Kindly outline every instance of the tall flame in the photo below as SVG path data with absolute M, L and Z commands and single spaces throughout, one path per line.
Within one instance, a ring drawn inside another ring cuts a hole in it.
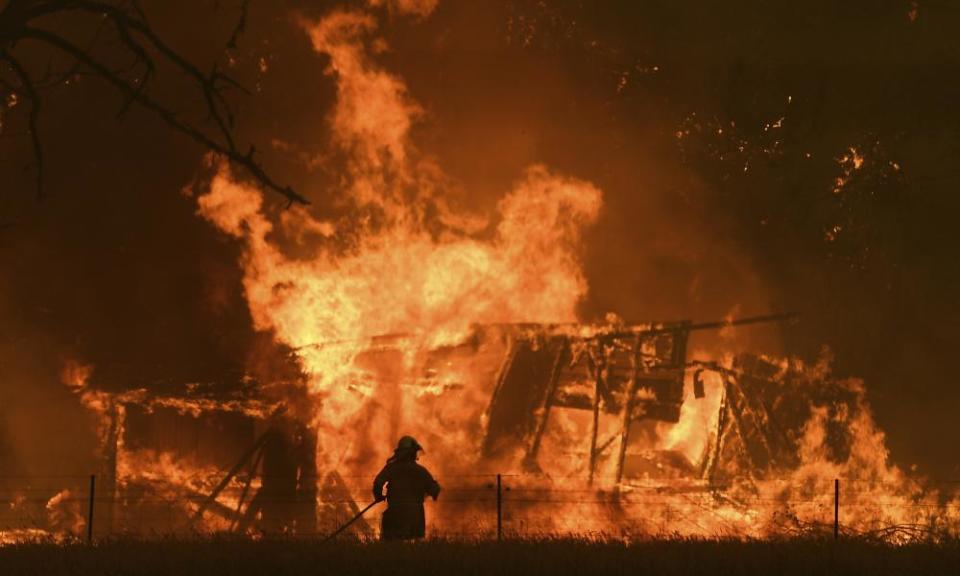
M 419 155 L 410 142 L 410 128 L 423 112 L 409 95 L 403 82 L 376 65 L 370 52 L 385 49 L 382 39 L 376 38 L 377 20 L 368 12 L 335 11 L 318 22 L 305 25 L 317 51 L 330 57 L 328 73 L 337 84 L 337 101 L 329 120 L 333 146 L 344 156 L 343 202 L 352 207 L 351 216 L 331 225 L 303 211 L 271 221 L 259 191 L 235 179 L 227 166 L 221 164 L 207 193 L 198 199 L 199 213 L 224 232 L 243 241 L 244 287 L 256 329 L 273 331 L 277 340 L 297 350 L 311 389 L 322 402 L 316 419 L 324 425 L 338 426 L 357 413 L 376 390 L 365 384 L 354 363 L 374 336 L 401 333 L 409 336 L 409 352 L 460 342 L 476 323 L 576 321 L 576 305 L 588 290 L 575 250 L 582 228 L 596 220 L 601 207 L 601 192 L 588 182 L 555 174 L 543 165 L 528 168 L 498 204 L 497 215 L 477 215 L 451 208 L 445 178 L 434 162 Z M 275 238 L 312 235 L 317 240 L 307 258 L 287 256 Z

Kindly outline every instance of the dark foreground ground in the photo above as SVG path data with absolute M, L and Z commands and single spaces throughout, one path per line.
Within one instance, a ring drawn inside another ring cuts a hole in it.
M 572 574 L 631 575 L 662 574 L 708 574 L 712 576 L 751 574 L 791 575 L 830 574 L 897 575 L 960 574 L 960 541 L 941 545 L 916 544 L 896 547 L 859 541 L 801 540 L 775 542 L 666 540 L 631 543 L 558 539 L 497 542 L 466 542 L 430 541 L 414 544 L 339 542 L 322 545 L 311 541 L 214 540 L 111 541 L 91 546 L 79 545 L 36 544 L 0 547 L 0 575 L 42 574 L 50 576 L 69 575 L 248 575 L 323 574 L 352 575 L 518 574 L 528 576 Z

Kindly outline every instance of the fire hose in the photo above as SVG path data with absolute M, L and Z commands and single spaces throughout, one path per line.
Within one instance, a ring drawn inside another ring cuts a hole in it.
M 369 510 L 382 500 L 374 500 L 350 519 L 325 538 L 319 543 L 323 544 L 332 539 L 341 533 L 359 519 Z

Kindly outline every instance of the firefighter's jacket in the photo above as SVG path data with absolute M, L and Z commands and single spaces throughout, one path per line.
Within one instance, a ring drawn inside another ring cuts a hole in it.
M 374 497 L 378 499 L 382 498 L 384 484 L 387 490 L 386 496 L 388 507 L 383 515 L 381 523 L 381 537 L 385 539 L 408 538 L 422 538 L 425 534 L 425 520 L 423 504 L 425 496 L 429 494 L 435 501 L 439 494 L 441 488 L 427 469 L 411 458 L 391 459 L 375 478 L 373 486 Z

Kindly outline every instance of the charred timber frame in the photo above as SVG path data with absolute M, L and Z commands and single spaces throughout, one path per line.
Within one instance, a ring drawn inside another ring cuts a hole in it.
M 750 468 L 762 474 L 774 468 L 797 464 L 789 459 L 792 450 L 785 448 L 790 441 L 786 433 L 770 415 L 771 409 L 759 394 L 755 384 L 745 388 L 741 383 L 741 379 L 745 381 L 776 383 L 772 380 L 748 371 L 723 367 L 715 363 L 698 363 L 701 367 L 698 371 L 706 370 L 718 373 L 723 383 L 723 393 L 718 413 L 717 434 L 708 448 L 701 472 L 701 478 L 712 484 L 716 481 L 715 475 L 730 437 L 739 441 Z
M 659 328 L 637 332 L 634 344 L 634 368 L 630 388 L 622 417 L 622 425 L 617 463 L 616 481 L 617 485 L 622 482 L 630 436 L 630 428 L 633 422 L 647 417 L 647 412 L 637 415 L 637 396 L 642 382 L 649 381 L 650 377 L 668 375 L 664 380 L 673 380 L 681 389 L 681 403 L 682 401 L 682 389 L 686 367 L 687 345 L 690 333 L 696 325 L 686 322 L 679 322 Z M 657 336 L 671 335 L 670 359 L 665 363 L 658 363 L 659 356 L 655 355 L 652 362 L 643 349 L 645 343 L 651 343 L 655 346 Z
M 593 485 L 599 455 L 609 447 L 615 437 L 610 438 L 598 449 L 599 418 L 605 383 L 604 376 L 609 364 L 607 358 L 607 343 L 619 338 L 624 339 L 629 338 L 632 350 L 632 375 L 621 415 L 622 424 L 616 470 L 616 484 L 622 481 L 627 448 L 630 437 L 630 428 L 633 421 L 644 418 L 647 412 L 637 415 L 637 395 L 642 383 L 654 375 L 673 386 L 682 388 L 686 365 L 687 342 L 692 324 L 688 322 L 681 322 L 668 326 L 640 331 L 619 333 L 596 339 L 599 349 L 599 354 L 588 353 L 589 371 L 593 381 L 593 396 L 591 400 L 592 420 L 589 454 L 588 483 Z M 561 374 L 570 352 L 570 338 L 563 337 L 553 362 L 549 381 L 539 405 L 541 405 L 532 440 L 524 460 L 525 468 L 539 470 L 537 460 L 544 433 L 549 423 L 551 411 L 556 402 Z M 663 360 L 656 356 L 651 360 L 645 357 L 643 344 L 652 343 L 655 347 L 657 337 L 670 336 L 669 357 Z M 511 350 L 504 364 L 505 369 L 509 369 Z M 506 377 L 502 373 L 497 382 L 502 383 Z M 664 398 L 664 402 L 668 403 L 674 398 Z
M 617 462 L 616 475 L 615 481 L 618 486 L 622 480 L 624 464 L 626 456 L 626 450 L 629 438 L 629 430 L 635 405 L 635 399 L 639 386 L 638 370 L 641 364 L 641 347 L 640 340 L 638 337 L 634 347 L 634 366 L 633 375 L 630 382 L 630 387 L 623 413 Z
M 239 460 L 201 504 L 191 519 L 191 525 L 201 518 L 203 514 L 236 475 L 255 455 L 259 453 L 268 439 L 276 420 L 286 411 L 286 407 L 279 407 L 271 416 L 267 430 L 261 434 L 248 451 L 243 454 Z
M 533 439 L 524 462 L 526 467 L 538 470 L 539 466 L 537 460 L 542 438 L 548 424 L 550 412 L 555 400 L 555 396 L 559 379 L 563 366 L 563 362 L 569 352 L 569 342 L 568 338 L 563 338 L 555 357 L 552 367 L 550 378 L 543 401 L 542 414 L 537 424 Z
M 726 385 L 724 389 L 720 402 L 720 406 L 718 412 L 718 419 L 717 432 L 712 445 L 708 447 L 706 460 L 705 458 L 701 472 L 701 479 L 705 480 L 712 484 L 714 480 L 715 473 L 721 456 L 726 439 L 731 429 L 731 419 L 729 415 L 729 409 L 727 402 Z
M 535 323 L 500 323 L 484 324 L 480 326 L 498 327 L 515 330 L 519 333 L 530 331 L 552 335 L 563 335 L 581 338 L 585 340 L 607 337 L 651 336 L 671 333 L 677 329 L 672 327 L 683 323 L 688 331 L 698 331 L 719 329 L 765 323 L 792 321 L 799 318 L 794 312 L 763 315 L 698 323 L 690 323 L 690 321 L 653 323 L 658 328 L 651 328 L 650 325 L 628 326 L 620 330 L 607 331 L 599 330 L 591 336 L 577 336 L 585 325 L 574 323 L 539 324 Z M 372 348 L 383 348 L 388 349 L 413 336 L 411 333 L 398 332 L 371 336 L 360 339 L 342 339 L 311 343 L 300 346 L 294 350 L 309 348 L 322 348 L 326 346 L 354 343 L 365 343 Z
M 498 371 L 497 381 L 489 403 L 485 411 L 485 418 L 489 421 L 493 410 L 499 399 L 507 377 L 512 367 L 518 352 L 518 344 L 516 340 L 512 335 L 507 335 L 507 351 Z M 490 435 L 485 435 L 484 439 L 483 452 L 488 455 L 495 448 L 492 444 Z
M 556 401 L 560 378 L 564 365 L 570 354 L 570 343 L 568 338 L 563 338 L 553 362 L 549 382 L 542 402 L 543 406 L 541 415 L 537 422 L 535 432 L 525 460 L 525 465 L 532 470 L 540 469 L 537 460 L 543 435 L 549 423 L 550 413 Z M 591 402 L 592 416 L 592 422 L 589 459 L 589 482 L 592 486 L 597 457 L 602 450 L 597 450 L 597 443 L 599 427 L 599 415 L 602 398 L 601 389 L 603 385 L 603 373 L 606 363 L 602 353 L 598 359 L 592 354 L 588 354 L 589 369 L 593 379 L 593 397 Z
M 101 473 L 101 477 L 98 483 L 99 493 L 105 495 L 96 515 L 99 519 L 98 524 L 107 534 L 113 530 L 115 519 L 114 501 L 116 502 L 118 462 L 118 453 L 121 433 L 125 411 L 123 404 L 112 398 L 108 404 L 109 416 L 109 426 L 103 441 Z
M 615 456 L 616 484 L 622 483 L 633 421 L 646 419 L 677 422 L 683 402 L 687 368 L 699 367 L 694 376 L 694 397 L 702 399 L 705 395 L 700 375 L 704 371 L 725 370 L 714 363 L 687 362 L 688 340 L 692 332 L 796 319 L 796 314 L 772 314 L 767 315 L 698 323 L 685 321 L 610 328 L 581 326 L 570 324 L 511 324 L 507 333 L 508 345 L 486 413 L 487 429 L 483 445 L 484 457 L 494 457 L 506 441 L 526 447 L 522 465 L 528 470 L 541 471 L 537 459 L 554 406 L 593 411 L 589 444 L 589 482 L 596 480 L 600 456 L 619 440 Z M 699 476 L 712 477 L 726 439 L 736 427 L 740 415 L 731 404 L 748 406 L 748 399 L 737 403 L 726 379 L 719 431 L 714 446 L 708 448 Z M 592 383 L 592 394 L 564 394 L 569 385 L 567 370 L 577 370 L 581 353 L 589 357 L 588 373 L 574 378 L 583 385 Z M 601 408 L 612 415 L 619 413 L 620 429 L 601 443 L 599 437 Z M 541 372 L 531 372 L 537 361 L 531 357 L 541 346 L 550 351 Z M 751 412 L 745 417 L 763 420 L 765 415 Z M 628 351 L 629 355 L 618 362 L 613 355 Z M 381 340 L 402 338 L 402 335 L 386 335 Z M 644 389 L 650 397 L 641 397 Z
M 325 506 L 323 517 L 328 519 L 332 516 L 336 526 L 342 526 L 342 522 L 349 518 L 354 518 L 360 514 L 361 508 L 357 503 L 351 491 L 340 474 L 335 470 L 331 470 L 325 477 L 321 487 L 320 500 Z M 351 532 L 363 537 L 372 537 L 374 532 L 369 523 L 360 517 L 350 528 Z
M 243 517 L 241 513 L 250 489 L 254 477 L 259 467 L 263 454 L 262 450 L 258 450 L 256 456 L 250 463 L 248 470 L 247 478 L 244 483 L 235 511 L 235 518 L 231 524 L 230 531 L 236 531 Z
M 597 453 L 597 440 L 599 425 L 599 417 L 601 397 L 601 388 L 604 369 L 606 368 L 605 355 L 601 355 L 601 358 L 594 362 L 594 382 L 593 415 L 590 449 L 589 468 L 588 484 L 592 486 L 594 477 Z

